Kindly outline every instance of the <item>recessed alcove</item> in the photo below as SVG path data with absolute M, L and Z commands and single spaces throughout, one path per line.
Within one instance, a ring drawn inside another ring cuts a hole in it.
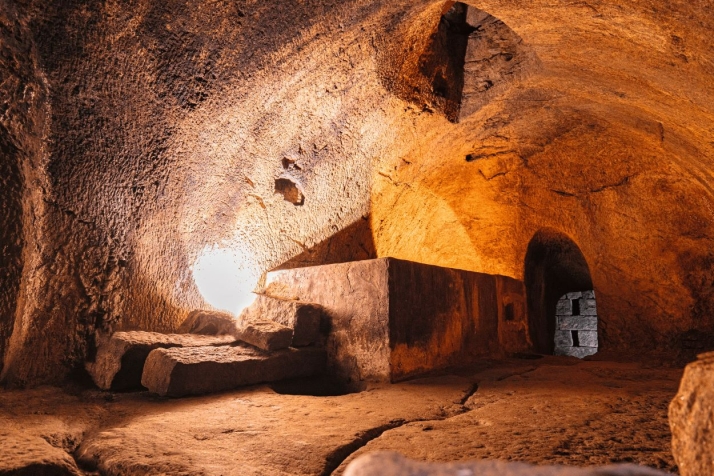
M 559 329 L 557 316 L 559 311 L 558 304 L 564 295 L 581 296 L 583 291 L 592 292 L 593 286 L 587 261 L 575 242 L 566 235 L 555 230 L 545 229 L 537 232 L 529 243 L 525 259 L 524 277 L 527 295 L 529 330 L 534 351 L 545 354 L 554 354 L 557 347 L 564 347 L 564 343 L 569 343 L 569 347 L 573 347 L 573 338 L 578 339 L 580 335 L 569 333 L 572 329 Z M 562 337 L 563 342 L 556 346 L 556 336 Z M 575 306 L 580 306 L 584 303 L 580 299 Z M 572 300 L 568 299 L 568 305 L 572 307 Z M 582 309 L 578 309 L 578 316 Z

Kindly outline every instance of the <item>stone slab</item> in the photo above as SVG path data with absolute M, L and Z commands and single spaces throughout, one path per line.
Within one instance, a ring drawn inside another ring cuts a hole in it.
M 241 317 L 237 325 L 234 336 L 241 341 L 250 344 L 263 350 L 270 351 L 285 349 L 289 347 L 293 338 L 293 330 L 276 322 L 269 319 L 253 318 Z
M 598 335 L 597 331 L 583 330 L 577 330 L 579 343 L 581 347 L 598 347 Z
M 141 388 L 141 376 L 145 360 L 151 351 L 158 348 L 183 347 L 198 347 L 227 345 L 237 340 L 231 336 L 205 336 L 189 334 L 166 334 L 138 331 L 118 332 L 99 344 L 94 362 L 89 362 L 84 365 L 97 386 L 104 390 L 127 390 Z
M 516 462 L 494 461 L 480 461 L 441 463 L 420 462 L 409 459 L 393 452 L 376 452 L 369 454 L 363 455 L 353 461 L 345 470 L 344 476 L 668 476 L 668 473 L 645 467 L 630 464 L 583 468 L 568 466 L 539 466 Z
M 597 331 L 597 316 L 557 316 L 557 328 L 560 330 L 578 330 Z
M 554 339 L 556 349 L 563 347 L 572 347 L 574 345 L 571 331 L 560 330 L 556 330 L 555 333 L 555 341 Z
M 572 305 L 572 301 L 569 299 L 560 299 L 556 305 L 556 316 L 570 316 L 573 314 Z
M 288 349 L 269 353 L 244 345 L 231 346 L 157 349 L 151 352 L 147 359 L 142 377 L 142 384 L 153 393 L 163 396 L 176 397 L 209 393 L 232 389 L 241 386 L 315 375 L 323 371 L 325 364 L 326 354 L 323 348 L 309 347 L 298 349 Z
M 236 328 L 236 317 L 229 313 L 221 311 L 205 310 L 193 310 L 177 330 L 181 333 L 187 333 L 207 335 L 234 335 Z
M 581 292 L 573 292 L 565 294 L 565 297 L 570 300 L 576 299 L 580 299 L 582 297 L 583 293 Z
M 580 307 L 580 315 L 587 316 L 593 316 L 597 315 L 596 303 L 596 299 L 579 299 Z
M 277 298 L 261 294 L 257 296 L 256 300 L 241 313 L 240 319 L 256 320 L 261 318 L 269 319 L 293 330 L 291 346 L 296 347 L 308 346 L 317 343 L 320 339 L 320 323 L 323 309 L 317 304 Z

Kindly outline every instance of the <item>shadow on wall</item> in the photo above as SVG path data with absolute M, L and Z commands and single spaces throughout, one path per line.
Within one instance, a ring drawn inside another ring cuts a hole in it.
M 537 232 L 529 243 L 526 253 L 524 279 L 526 287 L 530 335 L 534 351 L 545 354 L 554 354 L 554 339 L 556 328 L 556 307 L 560 297 L 568 293 L 591 290 L 593 289 L 589 268 L 586 260 L 579 248 L 568 236 L 551 229 L 544 229 Z
M 375 245 L 369 216 L 365 216 L 332 236 L 294 257 L 271 271 L 290 269 L 312 266 L 365 260 L 377 258 L 377 253 Z

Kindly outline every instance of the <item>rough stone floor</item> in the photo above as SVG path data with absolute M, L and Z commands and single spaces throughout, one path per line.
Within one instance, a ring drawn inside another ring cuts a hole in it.
M 395 450 L 414 458 L 436 461 L 476 459 L 500 459 L 544 464 L 599 465 L 615 462 L 631 462 L 676 472 L 671 450 L 666 408 L 676 392 L 682 370 L 647 367 L 641 364 L 583 361 L 570 357 L 548 357 L 537 360 L 513 360 L 485 363 L 472 371 L 391 385 L 377 385 L 359 393 L 337 396 L 283 395 L 263 385 L 216 395 L 175 400 L 152 397 L 145 393 L 107 393 L 73 387 L 0 392 L 0 471 L 43 458 L 70 467 L 79 460 L 82 473 L 120 475 L 138 474 L 243 475 L 289 474 L 294 475 L 341 474 L 346 464 L 358 454 L 377 449 Z

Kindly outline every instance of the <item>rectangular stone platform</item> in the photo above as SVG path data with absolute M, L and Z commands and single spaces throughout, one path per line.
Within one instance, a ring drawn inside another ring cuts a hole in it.
M 339 378 L 352 381 L 369 380 L 396 381 L 437 369 L 466 364 L 481 357 L 528 351 L 525 288 L 522 282 L 515 279 L 423 264 L 390 258 L 379 259 L 277 271 L 268 273 L 265 291 L 269 296 L 298 298 L 303 301 L 316 303 L 323 307 L 328 317 L 331 329 L 326 345 L 330 373 Z
M 309 347 L 298 349 L 292 348 L 268 353 L 249 346 L 237 345 L 235 346 L 183 348 L 160 349 L 153 350 L 145 362 L 141 383 L 153 393 L 163 396 L 177 397 L 215 392 L 232 389 L 241 386 L 274 381 L 290 378 L 306 377 L 318 374 L 324 370 L 326 354 L 323 348 Z
M 117 332 L 99 344 L 94 362 L 88 362 L 85 367 L 98 387 L 104 390 L 124 390 L 137 389 L 141 387 L 141 377 L 145 360 L 151 351 L 158 348 L 219 346 L 233 343 L 236 339 L 231 336 L 207 336 L 188 334 L 163 334 L 151 332 L 135 331 L 128 332 Z

